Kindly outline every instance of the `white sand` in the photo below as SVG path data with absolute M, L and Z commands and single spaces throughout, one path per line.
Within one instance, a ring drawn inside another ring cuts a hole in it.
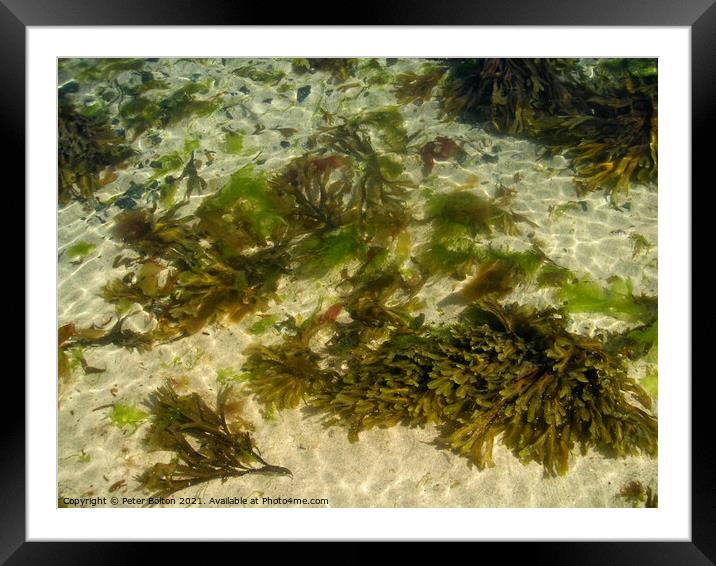
M 523 465 L 498 442 L 494 451 L 495 468 L 479 471 L 462 458 L 430 445 L 437 434 L 433 428 L 415 429 L 400 427 L 362 432 L 358 444 L 349 444 L 344 428 L 327 429 L 298 410 L 278 412 L 273 420 L 262 419 L 255 401 L 246 399 L 245 416 L 256 425 L 255 438 L 267 462 L 291 468 L 294 477 L 249 476 L 189 489 L 174 496 L 199 496 L 207 507 L 211 497 L 327 498 L 330 507 L 616 507 L 629 505 L 617 493 L 623 484 L 634 479 L 657 488 L 657 461 L 646 457 L 608 459 L 595 452 L 571 455 L 569 475 L 559 478 L 544 478 L 541 465 Z M 638 187 L 630 193 L 631 210 L 616 211 L 598 193 L 576 198 L 568 163 L 561 157 L 537 161 L 535 145 L 523 139 L 491 136 L 479 128 L 438 119 L 436 103 L 402 107 L 409 133 L 421 132 L 411 143 L 421 145 L 441 134 L 462 141 L 469 156 L 465 163 L 438 162 L 431 176 L 423 180 L 418 152 L 405 159 L 406 171 L 416 183 L 439 191 L 450 190 L 477 177 L 477 193 L 492 197 L 498 181 L 517 190 L 511 209 L 528 217 L 540 227 L 521 226 L 521 237 L 495 236 L 493 246 L 518 250 L 528 249 L 531 235 L 554 262 L 602 283 L 613 274 L 633 279 L 635 293 L 657 293 L 657 195 L 654 189 Z M 215 325 L 196 335 L 142 354 L 111 346 L 85 350 L 89 365 L 107 369 L 105 373 L 84 375 L 79 368 L 68 383 L 59 383 L 59 439 L 58 486 L 60 495 L 71 497 L 108 496 L 143 497 L 134 478 L 153 463 L 170 460 L 170 453 L 147 452 L 142 444 L 148 423 L 132 434 L 111 425 L 107 410 L 92 411 L 97 407 L 118 401 L 140 406 L 146 395 L 172 377 L 181 393 L 195 390 L 213 405 L 219 368 L 241 369 L 243 349 L 255 340 L 270 341 L 280 338 L 273 329 L 258 339 L 245 331 L 258 318 L 249 317 L 241 323 L 230 327 Z M 208 63 L 161 61 L 173 89 L 195 73 L 217 78 L 211 93 L 224 92 L 231 118 L 222 110 L 207 118 L 193 119 L 165 132 L 160 146 L 151 146 L 143 135 L 134 143 L 142 154 L 99 194 L 102 200 L 126 190 L 132 180 L 143 182 L 155 172 L 147 164 L 158 156 L 183 148 L 185 138 L 201 139 L 201 148 L 216 151 L 214 163 L 199 167 L 199 174 L 209 182 L 209 194 L 223 185 L 231 174 L 259 153 L 266 162 L 258 168 L 273 172 L 304 152 L 300 143 L 322 123 L 314 112 L 323 91 L 323 108 L 347 114 L 396 102 L 388 87 L 376 86 L 352 100 L 361 87 L 338 93 L 325 74 L 291 76 L 289 62 L 273 62 L 290 76 L 272 88 L 230 74 L 246 61 L 230 60 L 224 68 L 219 60 Z M 112 261 L 123 248 L 108 237 L 112 216 L 121 211 L 115 206 L 98 215 L 75 203 L 60 209 L 58 220 L 60 252 L 79 240 L 96 244 L 98 249 L 78 266 L 62 254 L 59 259 L 59 325 L 72 322 L 82 327 L 114 317 L 114 306 L 104 302 L 98 293 L 105 282 L 125 274 L 124 268 L 112 269 Z M 272 305 L 268 313 L 309 315 L 317 306 L 318 297 L 324 297 L 324 308 L 339 298 L 330 275 L 314 289 L 285 284 L 279 291 L 284 302 Z M 440 313 L 434 305 L 458 284 L 449 281 L 423 289 L 427 322 L 449 319 L 457 310 Z M 625 323 L 606 317 L 574 315 L 573 330 L 585 333 L 629 328 Z M 245 151 L 239 156 L 222 153 L 222 127 L 245 132 Z M 510 299 L 544 306 L 553 300 L 550 292 L 519 288 Z M 588 211 L 566 211 L 560 218 L 550 218 L 548 207 L 576 200 L 587 201 Z M 655 245 L 645 254 L 632 258 L 631 234 L 639 233 Z M 280 147 L 281 135 L 274 127 L 297 128 L 289 150 Z M 310 84 L 313 92 L 301 105 L 296 105 L 294 88 Z M 421 67 L 420 61 L 404 60 L 389 69 L 392 74 Z M 137 328 L 150 327 L 152 318 L 138 308 L 134 320 Z M 497 163 L 482 162 L 482 151 L 500 155 Z M 183 213 L 193 211 L 203 197 L 195 194 Z M 267 128 L 261 134 L 251 135 L 258 120 Z M 110 494 L 109 487 L 122 479 L 126 484 Z M 238 92 L 243 84 L 251 91 L 248 95 Z M 286 83 L 291 90 L 279 92 Z M 420 231 L 412 238 L 419 243 Z

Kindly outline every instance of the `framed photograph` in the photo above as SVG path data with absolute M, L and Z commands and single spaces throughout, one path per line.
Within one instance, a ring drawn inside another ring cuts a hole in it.
M 672 8 L 628 2 L 599 7 L 555 1 L 537 13 L 528 3 L 483 7 L 427 7 L 403 16 L 391 10 L 356 26 L 284 24 L 215 2 L 192 8 L 153 1 L 133 8 L 70 2 L 7 2 L 1 7 L 6 75 L 27 80 L 7 82 L 2 109 L 9 137 L 25 142 L 27 317 L 25 415 L 13 420 L 4 452 L 7 471 L 0 556 L 10 563 L 73 563 L 87 551 L 97 560 L 127 560 L 144 550 L 118 541 L 530 541 L 517 551 L 549 562 L 708 564 L 714 559 L 713 482 L 702 385 L 691 380 L 691 168 L 709 162 L 691 134 L 710 130 L 715 10 L 707 0 Z

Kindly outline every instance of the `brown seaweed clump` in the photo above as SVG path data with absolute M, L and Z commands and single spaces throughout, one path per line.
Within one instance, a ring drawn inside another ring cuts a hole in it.
M 264 308 L 275 291 L 280 277 L 285 272 L 288 259 L 285 249 L 281 245 L 268 246 L 249 252 L 245 249 L 252 244 L 265 242 L 282 224 L 279 216 L 268 210 L 263 217 L 259 212 L 242 211 L 233 223 L 227 222 L 228 212 L 240 196 L 225 193 L 238 183 L 242 187 L 248 183 L 243 177 L 204 202 L 204 206 L 197 214 L 200 219 L 198 227 L 194 226 L 195 216 L 179 217 L 177 213 L 183 202 L 160 215 L 149 209 L 128 210 L 117 216 L 112 234 L 142 256 L 135 261 L 119 257 L 115 263 L 136 264 L 136 269 L 123 278 L 110 281 L 103 289 L 103 297 L 116 305 L 138 303 L 156 318 L 158 324 L 147 340 L 163 342 L 194 334 L 208 324 L 225 320 L 236 322 L 254 310 Z M 243 203 L 249 200 L 242 193 Z
M 143 488 L 151 491 L 154 498 L 166 497 L 180 490 L 217 479 L 225 480 L 250 474 L 292 475 L 289 469 L 269 464 L 263 459 L 247 427 L 247 423 L 240 420 L 230 424 L 225 416 L 230 387 L 222 388 L 217 395 L 216 409 L 212 409 L 196 393 L 180 396 L 167 384 L 154 391 L 148 403 L 152 413 L 153 421 L 148 440 L 150 445 L 159 449 L 174 452 L 175 458 L 169 463 L 157 463 L 138 478 Z
M 442 95 L 443 111 L 449 115 L 488 124 L 495 131 L 528 136 L 543 144 L 550 153 L 561 152 L 572 158 L 576 172 L 575 182 L 578 192 L 604 189 L 610 193 L 627 192 L 632 183 L 655 181 L 657 174 L 657 149 L 658 116 L 657 87 L 658 80 L 656 61 L 652 59 L 603 59 L 592 71 L 589 79 L 575 59 L 465 59 L 451 60 Z
M 546 474 L 566 474 L 572 449 L 578 446 L 584 452 L 592 446 L 613 457 L 638 453 L 657 454 L 657 421 L 649 411 L 652 399 L 627 375 L 622 359 L 608 355 L 599 342 L 566 332 L 566 318 L 556 310 L 535 311 L 525 307 L 504 307 L 487 301 L 465 311 L 462 322 L 442 327 L 424 327 L 415 331 L 402 327 L 383 342 L 373 347 L 363 344 L 346 351 L 340 359 L 347 370 L 323 376 L 319 387 L 307 390 L 309 410 L 324 414 L 326 424 L 346 425 L 351 440 L 357 441 L 359 432 L 376 427 L 385 428 L 400 424 L 418 426 L 433 423 L 442 428 L 437 444 L 458 452 L 480 467 L 492 466 L 493 444 L 499 438 L 524 464 L 533 461 L 543 465 Z
M 91 116 L 80 113 L 72 103 L 64 97 L 59 98 L 58 133 L 58 192 L 59 202 L 62 206 L 74 199 L 95 203 L 95 194 L 101 187 L 100 173 L 107 167 L 119 164 L 133 154 L 124 137 L 112 130 L 108 122 L 100 115 Z
M 658 508 L 658 495 L 652 491 L 651 486 L 645 487 L 641 481 L 637 480 L 632 480 L 624 485 L 620 490 L 618 495 L 630 503 L 632 507 L 641 507 L 642 505 L 646 508 Z

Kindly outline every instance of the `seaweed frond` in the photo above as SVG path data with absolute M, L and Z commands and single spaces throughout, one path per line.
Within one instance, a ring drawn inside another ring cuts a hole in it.
M 495 230 L 512 235 L 520 234 L 517 224 L 525 222 L 532 224 L 526 217 L 499 206 L 496 202 L 482 197 L 472 192 L 459 190 L 448 193 L 437 194 L 429 199 L 426 208 L 426 221 L 430 222 L 432 229 L 430 241 L 417 249 L 416 262 L 430 274 L 451 274 L 462 279 L 480 259 L 480 249 L 477 238 L 491 235 Z
M 423 66 L 420 73 L 402 73 L 397 76 L 395 94 L 398 101 L 402 104 L 414 104 L 419 105 L 430 100 L 436 87 L 442 79 L 449 67 L 432 64 Z
M 280 196 L 290 196 L 295 202 L 298 216 L 311 226 L 334 228 L 340 226 L 347 220 L 344 200 L 351 190 L 353 171 L 350 159 L 339 155 L 325 155 L 320 157 L 314 156 L 305 156 L 294 159 L 282 172 L 270 181 L 270 185 Z
M 269 412 L 278 409 L 294 408 L 320 390 L 320 384 L 327 379 L 328 373 L 319 367 L 320 356 L 311 350 L 302 340 L 288 337 L 278 346 L 269 346 L 253 345 L 246 350 L 247 360 L 242 368 L 247 377 L 247 388 Z
M 295 73 L 300 74 L 307 72 L 314 72 L 318 71 L 327 72 L 332 78 L 333 82 L 342 82 L 354 76 L 359 64 L 361 60 L 354 58 L 306 58 L 304 59 L 294 59 L 292 62 L 292 68 Z
M 231 387 L 223 387 L 218 391 L 215 409 L 209 407 L 197 393 L 179 396 L 170 385 L 163 385 L 151 395 L 148 402 L 152 417 L 152 425 L 148 438 L 150 446 L 175 453 L 171 463 L 158 463 L 144 472 L 138 479 L 143 488 L 150 491 L 154 498 L 166 497 L 178 491 L 216 479 L 225 480 L 250 474 L 293 475 L 287 468 L 268 464 L 261 455 L 243 421 L 227 422 L 226 411 L 227 402 Z
M 586 278 L 563 286 L 559 291 L 559 296 L 565 301 L 566 309 L 572 313 L 586 312 L 599 313 L 623 320 L 648 322 L 654 319 L 656 315 L 657 303 L 655 298 L 644 296 L 634 296 L 633 291 L 633 285 L 630 279 L 624 279 L 617 277 L 611 277 L 609 287 L 604 287 Z
M 60 205 L 66 204 L 71 200 L 76 199 L 96 204 L 95 193 L 103 186 L 99 175 L 106 167 L 118 165 L 134 154 L 123 136 L 111 128 L 108 120 L 102 115 L 85 115 L 79 112 L 73 103 L 64 97 L 59 98 L 58 133 L 58 194 Z

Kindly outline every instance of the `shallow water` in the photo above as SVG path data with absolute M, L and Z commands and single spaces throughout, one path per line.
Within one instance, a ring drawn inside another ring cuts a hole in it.
M 413 258 L 433 237 L 425 206 L 435 196 L 465 190 L 530 220 L 516 223 L 519 231 L 475 236 L 481 246 L 519 253 L 538 248 L 556 265 L 607 288 L 614 277 L 631 281 L 633 296 L 657 296 L 657 187 L 635 183 L 614 202 L 601 191 L 575 194 L 573 161 L 563 155 L 544 157 L 536 139 L 499 134 L 478 123 L 444 116 L 439 93 L 421 104 L 399 103 L 394 92 L 398 75 L 423 70 L 425 60 L 361 61 L 346 77 L 327 70 L 303 70 L 288 60 L 158 60 L 144 61 L 138 68 L 91 73 L 107 62 L 69 59 L 60 65 L 60 86 L 76 79 L 80 90 L 68 96 L 87 112 L 104 108 L 113 127 L 124 129 L 135 155 L 102 173 L 105 179 L 116 177 L 96 191 L 96 202 L 73 198 L 58 211 L 58 326 L 109 328 L 123 316 L 122 328 L 147 336 L 158 326 L 156 311 L 131 301 L 121 309 L 101 296 L 104 284 L 137 272 L 136 265 L 115 266 L 117 256 L 140 257 L 113 233 L 114 220 L 128 210 L 156 207 L 157 216 L 171 205 L 161 192 L 168 174 L 178 179 L 193 156 L 197 173 L 207 184 L 192 191 L 179 216 L 191 216 L 241 168 L 251 164 L 254 172 L 273 179 L 295 159 L 321 149 L 312 138 L 322 131 L 368 111 L 397 105 L 404 121 L 405 148 L 397 152 L 377 129 L 359 125 L 379 155 L 389 155 L 401 164 L 400 179 L 410 186 L 403 198 L 411 219 L 401 232 L 409 235 L 410 252 L 399 260 L 407 278 L 416 274 Z M 245 349 L 254 343 L 269 346 L 281 343 L 287 332 L 280 321 L 308 319 L 346 301 L 345 279 L 361 267 L 357 255 L 318 275 L 297 280 L 284 273 L 264 304 L 238 321 L 211 320 L 194 334 L 141 351 L 113 343 L 81 347 L 87 369 L 76 358 L 69 376 L 58 381 L 58 498 L 107 497 L 99 506 L 132 506 L 144 504 L 151 491 L 143 490 L 136 478 L 154 464 L 170 462 L 174 453 L 147 445 L 152 420 L 146 401 L 151 393 L 168 381 L 180 396 L 196 393 L 212 407 L 223 382 L 232 382 L 237 415 L 254 425 L 252 435 L 263 459 L 292 471 L 292 476 L 259 474 L 207 482 L 172 494 L 166 506 L 451 507 L 624 507 L 632 504 L 618 493 L 631 480 L 657 489 L 657 459 L 642 454 L 613 459 L 592 448 L 584 456 L 574 447 L 566 476 L 548 477 L 539 462 L 522 463 L 496 438 L 493 455 L 494 466 L 482 470 L 460 455 L 434 445 L 439 427 L 399 425 L 362 431 L 358 442 L 351 443 L 343 426 L 325 427 L 319 414 L 310 414 L 304 407 L 271 410 L 260 404 L 244 380 Z M 156 123 L 133 138 L 125 105 L 139 96 L 158 103 L 186 85 L 202 83 L 191 100 L 216 102 L 209 114 L 193 113 L 159 127 Z M 465 303 L 442 305 L 445 298 L 461 290 L 465 281 L 448 275 L 430 277 L 416 290 L 413 314 L 425 327 L 455 322 Z M 637 327 L 638 321 L 592 312 L 571 312 L 567 321 L 570 332 L 597 339 Z M 557 289 L 525 280 L 496 300 L 538 307 L 564 306 Z M 465 154 L 460 158 L 437 159 L 428 175 L 419 150 L 440 136 L 456 141 Z M 144 412 L 135 425 L 121 426 L 110 418 L 117 404 Z M 624 360 L 630 376 L 639 381 L 653 369 L 647 360 Z M 310 348 L 321 353 L 336 329 L 327 324 L 311 339 Z M 172 170 L 161 169 L 157 162 L 167 155 L 179 156 Z M 178 181 L 173 203 L 182 203 L 187 187 L 185 179 Z M 79 242 L 95 245 L 87 254 L 69 253 Z M 136 86 L 162 80 L 161 87 L 138 94 Z M 334 317 L 337 324 L 351 323 L 345 308 Z M 510 200 L 499 201 L 501 186 L 510 189 Z M 638 235 L 651 245 L 636 250 Z M 256 325 L 273 315 L 265 330 Z

